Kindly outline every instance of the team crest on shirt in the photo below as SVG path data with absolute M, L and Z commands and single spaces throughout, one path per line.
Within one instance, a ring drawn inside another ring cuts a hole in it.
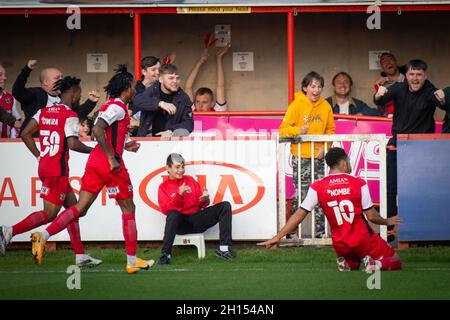
M 49 192 L 50 191 L 48 187 L 43 186 L 42 188 L 41 186 L 40 194 L 44 196 L 48 196 Z
M 132 192 L 133 190 L 133 186 L 131 185 L 129 185 L 128 190 L 128 192 Z
M 5 101 L 8 105 L 9 104 L 11 103 L 11 99 L 7 96 L 5 97 Z
M 66 196 L 66 194 L 65 193 L 61 193 L 60 196 L 60 200 L 63 201 L 65 200 Z

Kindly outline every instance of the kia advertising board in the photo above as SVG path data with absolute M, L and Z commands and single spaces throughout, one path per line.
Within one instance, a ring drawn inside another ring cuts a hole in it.
M 160 212 L 157 194 L 159 184 L 168 177 L 165 168 L 167 155 L 173 152 L 181 153 L 186 159 L 186 174 L 193 176 L 200 184 L 208 189 L 212 204 L 229 200 L 233 209 L 233 239 L 240 240 L 266 239 L 276 234 L 277 221 L 276 192 L 276 140 L 258 140 L 242 141 L 225 140 L 213 141 L 198 140 L 190 141 L 142 141 L 140 150 L 136 153 L 124 152 L 124 160 L 130 174 L 134 190 L 134 197 L 139 240 L 162 240 L 165 221 L 165 216 Z M 8 161 L 7 157 L 1 157 L 0 162 L 0 224 L 13 225 L 29 214 L 42 208 L 42 201 L 39 197 L 40 181 L 37 177 L 37 162 L 22 142 L 1 143 L 2 154 L 15 154 L 14 161 Z M 88 212 L 87 216 L 80 219 L 82 239 L 89 241 L 106 241 L 123 240 L 121 212 L 114 199 L 109 199 L 104 189 Z M 72 187 L 78 192 L 88 155 L 70 152 L 70 174 Z M 218 239 L 218 225 L 205 232 L 205 239 Z M 51 239 L 69 241 L 68 232 L 64 231 Z M 29 241 L 29 232 L 15 237 L 15 241 Z M 94 146 L 95 142 L 86 142 Z

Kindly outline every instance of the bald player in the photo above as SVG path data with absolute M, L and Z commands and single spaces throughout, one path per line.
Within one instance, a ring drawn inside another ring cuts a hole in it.
M 21 71 L 16 80 L 13 86 L 12 91 L 13 96 L 19 101 L 25 114 L 25 118 L 21 129 L 25 128 L 25 127 L 37 111 L 45 107 L 60 103 L 61 99 L 59 90 L 55 89 L 55 85 L 62 80 L 63 76 L 62 72 L 56 68 L 46 68 L 42 70 L 39 77 L 40 83 L 40 87 L 25 88 L 26 84 L 31 73 L 35 68 L 37 64 L 37 60 L 29 60 L 25 67 Z M 94 109 L 99 99 L 99 94 L 95 91 L 91 91 L 86 102 L 73 110 L 77 113 L 79 117 L 86 116 Z

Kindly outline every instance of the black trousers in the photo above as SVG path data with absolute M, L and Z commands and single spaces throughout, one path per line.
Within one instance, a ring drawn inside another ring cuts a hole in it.
M 175 210 L 171 210 L 167 214 L 163 241 L 162 254 L 169 254 L 171 253 L 174 240 L 177 234 L 202 233 L 208 229 L 219 223 L 220 239 L 220 245 L 232 245 L 232 211 L 231 204 L 225 201 L 206 208 L 196 213 L 187 215 Z

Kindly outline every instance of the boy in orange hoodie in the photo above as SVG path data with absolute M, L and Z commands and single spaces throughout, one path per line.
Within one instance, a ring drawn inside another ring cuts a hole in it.
M 324 78 L 316 72 L 309 72 L 302 81 L 301 88 L 303 92 L 296 93 L 294 101 L 290 104 L 283 120 L 280 126 L 279 131 L 281 137 L 290 137 L 307 134 L 318 135 L 335 133 L 335 126 L 332 108 L 328 102 L 321 95 L 324 84 Z M 311 176 L 311 143 L 304 141 L 301 145 L 301 201 L 305 198 L 309 186 L 312 181 Z M 324 177 L 324 143 L 314 143 L 314 180 Z M 293 178 L 296 195 L 291 207 L 291 216 L 296 211 L 299 203 L 298 190 L 298 144 L 291 144 L 291 148 L 293 168 Z M 316 237 L 321 237 L 324 233 L 324 216 L 319 208 L 315 211 L 316 233 Z

